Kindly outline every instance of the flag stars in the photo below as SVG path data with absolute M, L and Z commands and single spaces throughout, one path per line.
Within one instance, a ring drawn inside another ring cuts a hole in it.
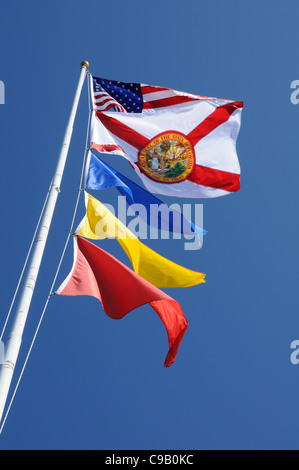
M 142 112 L 142 96 L 141 89 L 139 85 L 135 83 L 126 83 L 118 81 L 99 79 L 94 79 L 94 88 L 95 92 L 102 93 L 106 94 L 107 98 L 111 97 L 110 98 L 116 102 L 114 103 L 119 103 L 119 107 L 116 106 L 115 110 L 119 110 L 121 112 Z M 103 88 L 98 84 L 102 82 Z

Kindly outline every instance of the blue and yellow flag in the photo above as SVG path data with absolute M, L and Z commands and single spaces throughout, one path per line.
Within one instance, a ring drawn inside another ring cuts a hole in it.
M 168 208 L 168 206 L 155 196 L 144 189 L 114 169 L 91 152 L 86 185 L 86 189 L 97 190 L 101 190 L 116 187 L 120 194 L 126 197 L 129 205 L 138 204 L 142 204 L 146 209 L 149 215 L 151 205 L 156 205 L 163 209 L 161 212 L 161 217 L 167 219 L 167 226 L 169 231 L 173 233 L 190 234 L 194 233 L 200 237 L 208 232 L 199 227 L 193 222 L 189 220 L 181 214 Z M 150 225 L 150 217 L 145 221 Z M 160 223 L 163 227 L 163 218 Z M 169 216 L 172 212 L 174 217 Z
M 187 287 L 197 285 L 205 282 L 205 274 L 190 270 L 179 265 L 163 257 L 145 245 L 118 219 L 99 201 L 85 191 L 86 215 L 78 228 L 76 234 L 85 238 L 97 240 L 109 238 L 116 238 L 128 256 L 135 272 L 152 284 L 157 287 L 164 288 Z

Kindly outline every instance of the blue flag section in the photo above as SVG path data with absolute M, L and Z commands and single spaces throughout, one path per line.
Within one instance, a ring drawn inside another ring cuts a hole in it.
M 163 214 L 161 211 L 161 217 L 166 217 L 169 222 L 169 226 L 168 227 L 170 232 L 185 234 L 196 233 L 199 237 L 207 233 L 207 232 L 188 219 L 182 214 L 180 214 L 180 222 L 177 227 L 175 223 L 175 217 L 170 217 L 171 213 L 176 213 L 176 211 L 171 210 L 165 203 L 114 169 L 92 153 L 91 154 L 86 185 L 86 189 L 97 190 L 101 190 L 116 187 L 121 194 L 127 197 L 127 201 L 129 205 L 137 204 L 141 204 L 146 208 L 147 216 L 147 222 L 150 226 L 150 211 L 151 205 L 163 206 Z
M 107 189 L 113 187 L 117 187 L 120 193 L 127 196 L 130 204 L 134 204 L 134 197 L 132 191 L 128 186 L 128 182 L 134 184 L 134 183 L 129 180 L 115 170 L 92 153 L 91 154 L 90 161 L 87 180 L 86 189 L 99 190 Z

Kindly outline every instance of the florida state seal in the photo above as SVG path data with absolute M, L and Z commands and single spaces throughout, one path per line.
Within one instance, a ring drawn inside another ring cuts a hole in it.
M 138 154 L 138 165 L 141 171 L 145 173 L 149 178 L 157 182 L 171 184 L 181 182 L 187 179 L 193 171 L 195 166 L 195 153 L 192 145 L 186 136 L 176 131 L 168 131 L 160 134 L 153 138 Z

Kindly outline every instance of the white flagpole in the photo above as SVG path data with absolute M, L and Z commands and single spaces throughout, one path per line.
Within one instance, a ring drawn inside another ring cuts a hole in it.
M 72 135 L 75 118 L 83 85 L 89 65 L 88 61 L 81 62 L 81 70 L 78 84 L 63 142 L 49 194 L 43 217 L 40 224 L 40 228 L 36 239 L 35 246 L 19 303 L 10 334 L 5 345 L 5 358 L 0 373 L 0 423 L 2 418 L 10 387 L 22 340 L 22 337 L 38 275 L 44 252 L 60 188 Z

